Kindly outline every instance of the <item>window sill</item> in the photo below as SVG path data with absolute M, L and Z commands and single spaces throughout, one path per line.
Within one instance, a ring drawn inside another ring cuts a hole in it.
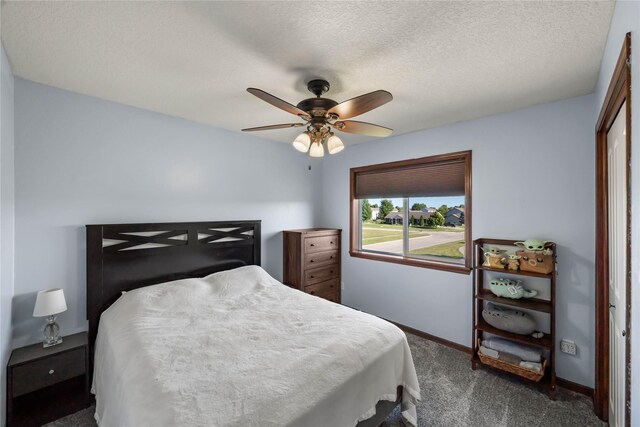
M 354 251 L 350 251 L 350 255 L 353 257 L 393 263 L 425 268 L 446 271 L 461 274 L 469 275 L 472 269 L 463 265 L 458 265 L 434 262 L 432 261 L 406 257 L 401 256 L 385 255 L 366 252 Z

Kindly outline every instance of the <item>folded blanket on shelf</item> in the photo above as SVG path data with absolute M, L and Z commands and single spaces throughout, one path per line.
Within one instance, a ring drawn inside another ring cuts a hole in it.
M 520 357 L 523 361 L 532 362 L 541 362 L 542 352 L 541 350 L 531 347 L 517 344 L 506 339 L 491 337 L 493 338 L 486 339 L 482 341 L 482 345 L 487 348 L 501 352 L 506 352 Z
M 542 364 L 540 363 L 522 361 L 519 365 L 520 367 L 538 372 L 541 372 L 542 368 Z
M 489 349 L 487 347 L 481 346 L 479 351 L 484 355 L 495 358 L 499 358 L 499 352 L 495 350 Z
M 487 347 L 480 345 L 479 352 L 484 355 L 507 362 L 520 367 L 538 372 L 542 372 L 542 364 L 540 363 L 525 361 L 521 360 L 521 358 L 515 355 L 504 352 L 500 352 Z
M 516 365 L 520 365 L 522 361 L 519 357 L 505 352 L 499 352 L 495 350 L 482 346 L 480 346 L 479 352 L 484 355 L 497 359 Z
M 499 356 L 499 360 L 501 360 L 511 364 L 519 366 L 522 361 L 522 359 L 515 355 L 504 352 L 500 352 Z

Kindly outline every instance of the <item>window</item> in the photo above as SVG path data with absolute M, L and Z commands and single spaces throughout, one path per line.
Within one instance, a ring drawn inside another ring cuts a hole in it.
M 350 246 L 351 256 L 469 274 L 471 262 L 471 151 L 466 151 L 436 156 L 354 168 L 350 172 L 351 197 Z

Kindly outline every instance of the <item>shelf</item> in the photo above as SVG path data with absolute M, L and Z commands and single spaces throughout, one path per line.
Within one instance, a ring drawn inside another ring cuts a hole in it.
M 512 340 L 519 343 L 547 349 L 552 349 L 554 343 L 553 342 L 550 335 L 545 333 L 543 337 L 538 339 L 528 335 L 521 335 L 501 330 L 492 326 L 487 323 L 480 317 L 476 326 L 476 328 L 485 332 Z
M 550 301 L 536 298 L 523 299 L 510 299 L 496 296 L 488 289 L 481 289 L 479 294 L 477 296 L 478 299 L 489 301 L 499 304 L 512 306 L 551 314 L 552 306 Z
M 505 274 L 521 276 L 537 277 L 542 278 L 551 279 L 553 275 L 553 272 L 548 274 L 544 274 L 524 271 L 518 270 L 499 269 L 489 268 L 490 267 L 477 266 L 476 269 L 484 271 L 488 271 L 497 273 L 501 274 Z

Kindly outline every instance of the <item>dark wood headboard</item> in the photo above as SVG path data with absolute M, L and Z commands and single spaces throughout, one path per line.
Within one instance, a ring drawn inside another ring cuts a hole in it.
M 246 265 L 260 265 L 261 231 L 261 221 L 215 221 L 209 222 L 86 225 L 87 251 L 87 317 L 89 324 L 89 345 L 92 362 L 94 346 L 101 314 L 125 291 L 174 280 L 205 276 L 209 274 Z

